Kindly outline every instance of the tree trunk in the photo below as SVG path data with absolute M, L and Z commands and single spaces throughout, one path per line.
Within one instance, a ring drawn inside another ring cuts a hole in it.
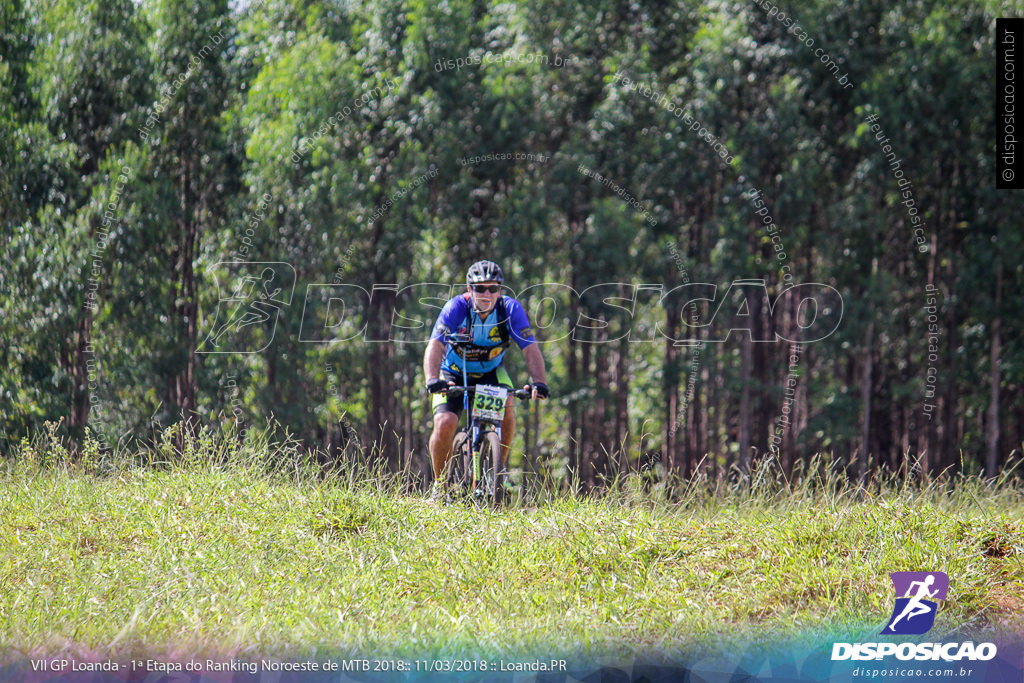
M 594 475 L 590 485 L 594 488 L 603 488 L 607 468 L 608 452 L 612 446 L 608 441 L 608 398 L 610 390 L 609 356 L 606 329 L 599 334 L 600 343 L 594 346 L 594 370 L 593 374 L 597 400 L 592 405 L 592 420 L 594 435 L 591 452 L 591 468 Z
M 722 397 L 724 393 L 725 369 L 718 344 L 709 345 L 705 348 L 709 349 L 707 358 L 708 362 L 708 373 L 714 379 L 708 384 L 709 390 L 709 410 L 713 410 L 715 417 L 714 423 L 709 419 L 708 439 L 709 443 L 708 451 L 713 478 L 717 481 L 721 475 L 720 466 L 724 464 L 728 468 L 729 454 L 727 450 L 723 450 L 723 444 L 727 443 L 729 435 L 728 417 L 723 409 Z M 716 353 L 710 353 L 712 347 Z M 710 367 L 713 362 L 715 367 Z
M 367 344 L 371 407 L 368 424 L 368 428 L 377 444 L 380 456 L 384 459 L 391 473 L 401 470 L 401 458 L 396 410 L 396 395 L 394 383 L 394 344 L 387 343 L 395 303 L 397 286 L 384 284 L 374 286 L 368 308 L 367 332 L 371 335 Z
M 741 340 L 741 365 L 742 385 L 740 401 L 738 466 L 741 472 L 746 473 L 750 472 L 750 462 L 752 403 L 751 389 L 752 375 L 752 341 L 749 334 L 745 334 Z
M 705 344 L 697 347 L 700 353 L 699 360 L 699 365 L 696 371 L 696 382 L 692 400 L 694 417 L 692 429 L 693 441 L 693 450 L 695 462 L 692 474 L 698 474 L 701 468 L 706 470 L 707 464 L 705 460 L 709 455 L 708 450 L 708 419 L 707 410 L 703 409 L 706 402 L 704 398 L 709 379 L 707 356 L 708 348 Z
M 72 381 L 70 418 L 68 428 L 73 452 L 77 453 L 83 443 L 85 427 L 88 423 L 90 408 L 89 363 L 95 364 L 95 357 L 91 350 L 91 333 L 92 313 L 85 308 L 80 315 L 75 336 L 75 346 L 72 354 L 64 360 Z
M 571 400 L 568 407 L 569 417 L 569 436 L 567 444 L 567 474 L 569 487 L 580 486 L 582 479 L 583 453 L 583 418 L 581 402 L 577 400 Z M 574 337 L 574 332 L 567 337 L 567 376 L 568 386 L 572 392 L 578 392 L 582 385 L 578 350 L 580 345 Z M 580 305 L 578 297 L 572 296 L 569 307 L 570 311 L 569 328 L 574 331 L 580 316 Z M 577 238 L 582 231 L 582 218 L 578 219 L 571 214 L 568 218 L 570 234 Z M 573 291 L 579 292 L 579 285 L 576 265 L 571 263 L 570 286 Z
M 665 344 L 662 370 L 663 384 L 664 389 L 663 393 L 665 409 L 664 424 L 663 452 L 662 456 L 666 471 L 671 472 L 676 465 L 678 451 L 680 420 L 679 411 L 680 407 L 679 394 L 679 347 L 675 346 L 672 339 L 666 339 Z M 667 305 L 665 315 L 668 337 L 674 337 L 679 327 L 679 312 Z
M 1000 311 L 1002 291 L 1002 261 L 997 259 L 996 271 L 995 313 L 991 329 L 990 354 L 990 398 L 987 421 L 987 448 L 985 473 L 990 477 L 996 476 L 999 464 L 1000 423 L 999 419 L 1000 407 L 1000 355 L 1001 333 L 1001 315 Z
M 873 349 L 874 321 L 872 320 L 868 326 L 862 360 L 861 400 L 862 408 L 860 445 L 856 467 L 857 476 L 861 482 L 865 481 L 871 466 L 871 422 L 873 387 L 874 378 Z
M 623 336 L 619 344 L 616 371 L 615 426 L 614 434 L 617 464 L 615 474 L 621 482 L 622 475 L 629 470 L 628 453 L 630 452 L 628 446 L 629 438 L 628 401 L 630 388 L 629 375 L 629 353 L 630 349 L 628 336 Z
M 775 344 L 760 343 L 752 344 L 753 374 L 756 378 L 757 388 L 753 398 L 751 421 L 751 448 L 763 458 L 762 447 L 766 445 L 765 439 L 772 419 L 771 412 L 774 408 L 774 401 L 770 400 L 766 390 L 769 385 L 770 360 Z M 769 332 L 773 333 L 770 317 L 766 313 L 770 306 L 766 295 L 756 298 L 752 306 L 752 324 L 756 334 L 760 334 L 760 339 L 769 339 Z
M 171 324 L 177 327 L 177 346 L 176 351 L 179 356 L 177 367 L 171 381 L 171 392 L 177 412 L 184 422 L 184 433 L 193 434 L 198 422 L 195 372 L 196 362 L 198 295 L 194 264 L 200 232 L 199 205 L 196 194 L 200 176 L 197 162 L 191 149 L 184 147 L 180 151 L 184 164 L 179 177 L 179 217 L 177 221 L 177 242 L 173 261 L 172 312 Z
M 955 312 L 955 299 L 952 291 L 948 306 L 946 342 L 949 346 L 947 350 L 947 370 L 944 379 L 944 390 L 940 404 L 935 412 L 941 416 L 939 440 L 940 448 L 930 461 L 932 473 L 937 473 L 945 469 L 956 465 L 959 446 L 957 439 L 957 408 L 959 396 L 959 389 L 956 379 L 958 375 L 958 361 L 957 348 L 959 344 L 959 327 Z
M 581 459 L 579 475 L 580 479 L 581 492 L 587 493 L 592 489 L 594 481 L 594 461 L 593 454 L 594 428 L 593 420 L 595 399 L 594 388 L 592 381 L 593 375 L 591 359 L 593 344 L 585 341 L 582 345 L 581 360 L 580 364 L 582 377 L 592 379 L 584 383 L 587 388 L 589 400 L 584 403 L 581 427 L 582 431 L 580 440 L 581 452 Z

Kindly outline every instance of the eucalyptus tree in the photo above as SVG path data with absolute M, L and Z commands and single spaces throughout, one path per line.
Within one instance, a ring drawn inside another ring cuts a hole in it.
M 4 67 L 13 99 L 4 98 L 19 126 L 13 142 L 18 157 L 12 167 L 17 184 L 7 186 L 13 210 L 4 217 L 14 233 L 8 252 L 12 293 L 5 297 L 5 317 L 17 358 L 12 372 L 28 372 L 10 384 L 22 391 L 15 411 L 31 418 L 64 418 L 73 440 L 80 441 L 94 405 L 102 405 L 98 395 L 109 383 L 103 372 L 102 350 L 94 345 L 95 325 L 104 318 L 113 258 L 109 245 L 117 239 L 122 193 L 131 173 L 121 161 L 134 116 L 146 92 L 146 57 L 144 47 L 144 27 L 132 2 L 63 2 L 32 4 L 25 11 L 32 20 L 11 22 L 4 52 L 16 58 Z M 47 396 L 32 396 L 40 386 L 48 387 Z M 6 6 L 15 16 L 19 13 L 15 5 Z
M 441 125 L 438 95 L 430 89 L 432 74 L 429 38 L 436 22 L 452 22 L 430 5 L 370 2 L 331 8 L 332 22 L 308 22 L 291 45 L 268 57 L 252 83 L 241 117 L 253 133 L 246 144 L 246 181 L 253 192 L 272 196 L 278 209 L 267 219 L 261 257 L 295 264 L 299 293 L 312 283 L 311 301 L 282 311 L 282 333 L 265 355 L 269 386 L 277 387 L 277 363 L 286 364 L 286 375 L 321 381 L 313 395 L 325 395 L 325 361 L 345 369 L 336 379 L 341 394 L 364 401 L 364 441 L 376 441 L 390 466 L 398 469 L 404 448 L 401 444 L 399 382 L 413 381 L 400 369 L 398 344 L 389 343 L 399 284 L 408 283 L 414 272 L 410 266 L 418 237 L 430 222 L 431 198 L 437 190 L 438 162 L 430 146 Z M 306 414 L 292 418 L 294 425 L 320 419 L 299 396 L 292 405 Z M 328 318 L 331 296 L 345 303 L 346 321 Z M 280 414 L 286 397 L 275 388 L 266 407 Z M 291 391 L 304 392 L 304 382 L 294 382 Z

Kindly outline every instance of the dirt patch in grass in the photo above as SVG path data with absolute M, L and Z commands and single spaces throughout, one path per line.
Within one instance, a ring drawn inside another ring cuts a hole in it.
M 1018 584 L 1001 586 L 993 590 L 990 595 L 992 606 L 987 616 L 990 622 L 996 627 L 1019 633 L 1024 632 L 1024 591 L 1024 587 Z
M 1024 532 L 1019 525 L 1005 525 L 991 529 L 981 540 L 983 553 L 986 557 L 1000 559 L 1014 556 L 1020 554 L 1024 554 Z

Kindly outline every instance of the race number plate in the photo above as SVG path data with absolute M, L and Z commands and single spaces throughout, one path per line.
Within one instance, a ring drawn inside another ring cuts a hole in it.
M 475 417 L 500 422 L 504 417 L 505 402 L 509 391 L 504 387 L 484 385 L 477 385 L 473 406 L 473 413 Z

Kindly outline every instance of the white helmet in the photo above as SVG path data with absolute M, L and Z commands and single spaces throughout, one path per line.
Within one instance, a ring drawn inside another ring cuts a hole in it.
M 498 283 L 503 283 L 503 274 L 502 270 L 494 261 L 482 260 L 473 264 L 469 269 L 467 273 L 467 285 L 481 282 L 494 281 Z

